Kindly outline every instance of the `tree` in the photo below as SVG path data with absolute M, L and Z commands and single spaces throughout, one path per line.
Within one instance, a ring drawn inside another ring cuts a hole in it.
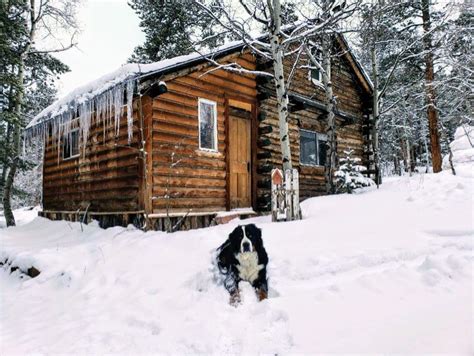
M 425 87 L 426 93 L 427 111 L 431 149 L 433 172 L 436 173 L 442 171 L 442 159 L 438 125 L 439 115 L 436 106 L 436 90 L 434 86 L 435 76 L 432 35 L 430 8 L 430 4 L 429 0 L 421 0 L 421 7 L 424 35 L 423 42 L 425 53 Z
M 371 179 L 363 176 L 361 172 L 366 167 L 359 165 L 360 159 L 353 157 L 353 149 L 349 149 L 344 151 L 345 156 L 341 158 L 341 164 L 339 168 L 335 173 L 337 189 L 338 193 L 347 193 L 352 194 L 355 190 L 359 188 L 371 186 L 375 184 Z
M 317 1 L 309 1 L 299 4 L 299 8 L 304 8 L 314 15 L 310 18 L 305 18 L 298 22 L 286 25 L 281 21 L 288 18 L 285 14 L 291 7 L 282 5 L 281 0 L 273 0 L 269 1 L 259 0 L 248 1 L 244 0 L 239 1 L 239 9 L 234 8 L 223 0 L 216 0 L 206 4 L 196 0 L 193 2 L 199 5 L 210 16 L 215 20 L 220 27 L 220 32 L 230 37 L 241 40 L 245 46 L 264 61 L 272 63 L 272 72 L 258 71 L 248 71 L 236 63 L 223 65 L 213 61 L 217 68 L 244 73 L 252 73 L 257 75 L 268 76 L 274 80 L 279 126 L 279 133 L 283 170 L 292 169 L 288 124 L 289 117 L 288 106 L 288 91 L 294 73 L 301 55 L 305 50 L 307 40 L 322 34 L 326 30 L 334 31 L 334 24 L 347 14 L 352 13 L 358 2 L 345 6 L 345 2 L 335 1 L 321 1 L 322 5 Z M 292 62 L 290 74 L 285 72 L 283 63 L 285 59 Z M 257 30 L 262 34 L 254 35 Z
M 423 26 L 423 7 L 421 2 L 392 2 L 376 1 L 363 4 L 361 15 L 361 56 L 367 68 L 371 68 L 371 76 L 374 83 L 374 97 L 373 116 L 375 124 L 378 128 L 373 134 L 373 138 L 380 136 L 380 140 L 374 140 L 375 154 L 376 161 L 381 161 L 385 167 L 394 166 L 398 168 L 401 158 L 404 163 L 405 171 L 412 172 L 418 164 L 431 165 L 431 155 L 437 156 L 437 146 L 445 151 L 449 148 L 444 142 L 439 146 L 439 135 L 445 140 L 445 127 L 450 135 L 453 131 L 452 125 L 446 125 L 447 116 L 469 116 L 465 103 L 470 91 L 469 79 L 473 77 L 467 65 L 472 52 L 466 46 L 469 28 L 465 20 L 459 22 L 455 3 L 449 3 L 430 13 L 431 24 L 428 31 Z M 433 70 L 433 82 L 427 83 L 427 73 Z M 458 33 L 463 45 L 454 47 Z M 433 116 L 433 109 L 436 113 L 438 123 L 433 126 Z M 453 59 L 462 53 L 462 64 Z M 462 71 L 464 79 L 456 78 L 457 71 Z M 427 141 L 435 135 L 435 146 Z M 432 164 L 436 172 L 436 157 Z
M 188 54 L 196 48 L 202 50 L 208 47 L 214 47 L 222 41 L 222 37 L 214 32 L 213 19 L 206 14 L 201 8 L 192 2 L 182 1 L 165 1 L 139 0 L 132 0 L 128 3 L 140 18 L 140 26 L 144 32 L 146 37 L 144 44 L 137 46 L 128 62 L 149 63 L 176 56 Z
M 326 187 L 326 192 L 333 195 L 336 191 L 336 187 L 334 183 L 334 174 L 337 164 L 337 156 L 336 117 L 335 113 L 336 99 L 333 93 L 331 74 L 332 68 L 331 64 L 334 57 L 340 55 L 334 52 L 334 38 L 342 32 L 340 23 L 350 17 L 357 10 L 359 5 L 357 2 L 347 9 L 345 3 L 326 1 L 316 1 L 318 8 L 323 20 L 327 21 L 327 25 L 317 38 L 308 38 L 308 45 L 305 46 L 305 51 L 311 64 L 310 68 L 319 70 L 321 73 L 325 96 L 324 102 L 327 114 L 326 120 L 327 124 L 326 133 L 328 138 L 327 143 L 328 148 L 326 152 L 325 177 Z M 321 53 L 322 63 L 313 55 L 319 51 Z
M 15 225 L 15 221 L 11 208 L 11 199 L 15 175 L 22 165 L 21 154 L 21 141 L 22 131 L 28 119 L 28 108 L 34 101 L 32 93 L 38 93 L 47 88 L 51 89 L 56 75 L 64 72 L 68 69 L 59 61 L 51 56 L 50 53 L 67 50 L 75 45 L 74 40 L 75 31 L 69 32 L 75 28 L 74 18 L 77 1 L 61 2 L 62 1 L 14 0 L 0 3 L 0 17 L 5 26 L 5 32 L 1 34 L 0 51 L 5 55 L 2 59 L 2 79 L 7 78 L 2 87 L 2 127 L 7 127 L 1 132 L 6 134 L 3 139 L 5 145 L 2 163 L 2 199 L 7 226 Z M 64 45 L 61 40 L 57 40 L 56 31 L 64 30 L 66 34 L 71 34 L 70 43 Z M 38 38 L 55 44 L 55 48 L 43 49 L 39 48 L 36 42 Z M 11 33 L 16 36 L 10 38 Z M 46 104 L 43 97 L 42 102 Z M 39 100 L 39 95 L 35 100 Z

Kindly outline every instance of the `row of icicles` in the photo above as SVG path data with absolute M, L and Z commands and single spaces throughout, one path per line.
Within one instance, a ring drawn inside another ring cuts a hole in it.
M 59 160 L 62 140 L 66 140 L 72 129 L 79 128 L 80 138 L 82 142 L 83 154 L 85 154 L 85 149 L 89 135 L 89 131 L 92 125 L 102 124 L 104 131 L 104 141 L 105 137 L 106 129 L 113 127 L 115 131 L 115 135 L 118 136 L 120 127 L 120 120 L 124 113 L 124 108 L 126 108 L 127 118 L 128 143 L 130 144 L 133 136 L 133 94 L 135 86 L 136 78 L 132 78 L 122 82 L 102 93 L 87 100 L 76 100 L 67 104 L 68 108 L 61 110 L 60 113 L 49 118 L 45 118 L 40 122 L 26 129 L 24 134 L 23 147 L 23 153 L 27 145 L 35 138 L 43 139 L 45 143 L 54 137 L 53 146 L 57 146 Z

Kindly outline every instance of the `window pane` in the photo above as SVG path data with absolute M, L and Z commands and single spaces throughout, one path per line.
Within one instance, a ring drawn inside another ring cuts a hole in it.
M 300 162 L 304 164 L 315 165 L 317 164 L 316 147 L 316 135 L 314 132 L 304 131 L 300 131 Z
M 79 154 L 79 130 L 74 130 L 64 137 L 62 144 L 63 154 L 63 158 L 66 159 L 75 156 Z
M 321 73 L 319 69 L 311 69 L 311 77 L 312 79 L 317 81 L 321 81 Z
M 326 156 L 328 145 L 327 147 L 327 142 L 320 139 L 318 139 L 318 151 L 319 159 L 318 164 L 322 166 L 325 166 L 326 162 Z
M 63 158 L 68 158 L 71 156 L 70 143 L 70 135 L 65 136 L 67 137 L 63 137 L 62 147 L 63 149 Z
M 215 104 L 204 102 L 200 102 L 199 120 L 200 124 L 200 148 L 216 150 L 215 133 L 216 128 L 215 125 L 215 110 L 214 112 Z
M 77 130 L 72 132 L 71 133 L 71 152 L 71 156 L 78 155 L 79 153 L 79 130 Z

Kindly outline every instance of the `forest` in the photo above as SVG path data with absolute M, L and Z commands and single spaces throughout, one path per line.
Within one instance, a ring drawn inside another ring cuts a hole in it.
M 474 81 L 472 39 L 474 6 L 472 0 L 1 0 L 0 6 L 0 355 L 40 354 L 63 355 L 297 355 L 474 355 L 473 267 L 474 127 L 472 107 Z M 78 68 L 68 55 L 93 58 Z M 143 41 L 130 38 L 133 21 Z M 117 44 L 128 45 L 118 57 Z M 114 69 L 108 60 L 116 55 Z
M 469 1 L 432 1 L 426 0 L 394 1 L 341 1 L 337 0 L 277 1 L 271 4 L 258 0 L 234 3 L 221 0 L 208 3 L 194 0 L 162 2 L 143 0 L 133 0 L 128 3 L 140 19 L 140 26 L 145 35 L 145 42 L 136 46 L 128 61 L 132 63 L 149 63 L 190 53 L 208 51 L 230 41 L 241 40 L 255 53 L 275 58 L 312 53 L 307 49 L 315 46 L 321 49 L 322 65 L 316 60 L 307 65 L 321 71 L 330 113 L 337 110 L 337 99 L 330 90 L 330 58 L 341 54 L 331 52 L 325 39 L 336 33 L 343 34 L 360 60 L 373 85 L 373 156 L 381 176 L 401 175 L 416 172 L 438 172 L 445 168 L 456 173 L 449 144 L 453 139 L 456 128 L 464 124 L 472 125 L 473 56 L 471 35 L 473 9 Z M 62 75 L 70 69 L 54 55 L 78 45 L 76 38 L 81 26 L 75 20 L 80 1 L 7 0 L 0 4 L 1 37 L 0 44 L 1 63 L 0 82 L 0 189 L 5 216 L 13 225 L 12 208 L 41 204 L 42 141 L 25 141 L 24 129 L 37 114 L 57 99 L 57 85 Z M 331 154 L 332 133 L 328 132 L 328 146 L 327 175 L 332 176 L 344 159 Z M 292 47 L 280 53 L 254 33 L 267 33 L 282 44 L 290 43 Z M 279 122 L 283 128 L 286 120 L 282 109 Z M 286 158 L 288 147 L 282 142 L 282 153 Z M 282 73 L 284 80 L 291 80 L 291 73 Z M 328 128 L 332 127 L 333 115 L 328 115 Z M 300 31 L 287 31 L 295 26 Z M 330 185 L 327 192 L 336 192 Z M 281 130 L 283 139 L 286 131 Z M 444 155 L 447 159 L 443 166 Z

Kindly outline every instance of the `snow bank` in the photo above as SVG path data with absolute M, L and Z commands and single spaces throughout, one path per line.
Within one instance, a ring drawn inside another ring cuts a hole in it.
M 462 175 L 471 175 L 474 161 L 474 126 L 470 126 L 466 124 L 457 128 L 454 135 L 454 140 L 449 144 L 453 154 L 453 163 L 457 172 Z M 449 159 L 449 155 L 446 155 L 443 159 L 443 169 L 448 170 L 450 169 Z
M 79 223 L 54 222 L 38 218 L 23 226 L 0 230 L 0 253 L 23 266 L 36 265 L 42 272 L 35 279 L 7 273 L 0 268 L 0 341 L 3 354 L 26 353 L 138 354 L 143 353 L 204 354 L 373 353 L 443 353 L 472 354 L 472 286 L 473 240 L 472 203 L 473 178 L 442 173 L 387 179 L 379 190 L 355 195 L 344 194 L 310 199 L 301 204 L 305 220 L 285 223 L 272 223 L 269 217 L 252 218 L 244 222 L 254 222 L 262 229 L 264 242 L 269 256 L 270 299 L 259 303 L 249 285 L 243 283 L 243 304 L 237 308 L 229 307 L 227 291 L 215 282 L 210 257 L 239 221 L 209 228 L 171 234 L 116 227 L 104 230 L 93 224 L 81 227 Z
M 33 220 L 38 216 L 38 212 L 40 211 L 40 206 L 34 206 L 36 207 L 29 206 L 31 207 L 26 207 L 13 210 L 13 212 L 15 219 L 16 225 L 19 226 L 25 225 Z M 0 228 L 2 228 L 6 227 L 6 223 L 3 211 L 0 211 Z

